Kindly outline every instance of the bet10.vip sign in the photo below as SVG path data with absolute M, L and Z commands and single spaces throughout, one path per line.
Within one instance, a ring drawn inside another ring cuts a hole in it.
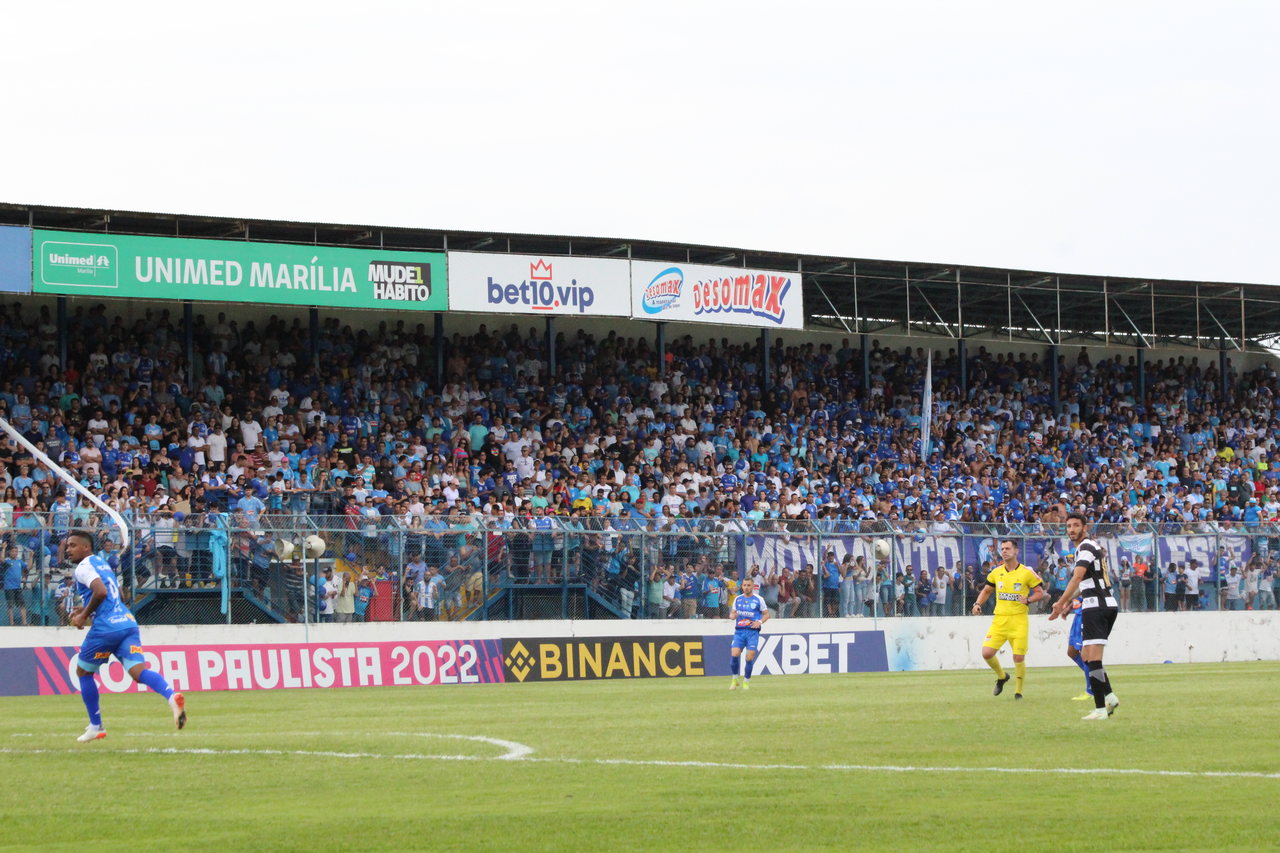
M 449 252 L 448 273 L 451 286 L 450 311 L 514 314 L 626 316 L 630 313 L 630 270 L 627 260 L 578 257 Z

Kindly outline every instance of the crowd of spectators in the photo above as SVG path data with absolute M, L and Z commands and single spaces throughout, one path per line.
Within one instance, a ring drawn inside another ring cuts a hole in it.
M 67 320 L 66 363 L 58 356 L 58 327 L 49 308 L 19 301 L 0 306 L 0 414 L 129 519 L 194 524 L 214 509 L 232 514 L 240 530 L 263 529 L 269 516 L 301 510 L 376 527 L 390 517 L 425 534 L 479 518 L 530 530 L 520 581 L 550 580 L 558 547 L 552 531 L 565 519 L 680 525 L 712 520 L 837 520 L 852 530 L 960 532 L 977 525 L 1056 522 L 1075 509 L 1104 524 L 1151 524 L 1166 532 L 1245 530 L 1280 519 L 1275 365 L 1219 376 L 1217 359 L 1180 354 L 1147 362 L 1143 397 L 1135 357 L 1093 358 L 1085 348 L 1059 356 L 1056 405 L 1051 364 L 1038 353 L 970 352 L 965 390 L 955 349 L 934 353 L 931 453 L 921 454 L 924 349 L 871 343 L 865 388 L 861 350 L 849 339 L 772 345 L 768 353 L 770 387 L 764 387 L 759 344 L 686 336 L 667 342 L 664 365 L 648 338 L 571 332 L 558 335 L 555 372 L 551 375 L 542 331 L 514 324 L 447 338 L 442 385 L 435 385 L 435 344 L 423 324 L 399 318 L 359 331 L 332 317 L 322 322 L 313 359 L 309 332 L 299 320 L 230 321 L 222 314 L 194 318 L 194 360 L 188 364 L 183 331 L 171 311 L 157 306 L 130 323 L 101 306 L 75 302 Z M 87 519 L 90 509 L 6 435 L 0 438 L 0 530 L 21 528 L 24 516 L 38 514 L 63 531 Z M 876 599 L 893 609 L 947 611 L 955 583 L 910 572 L 886 594 L 881 577 L 850 580 L 839 568 L 830 584 L 837 612 Z

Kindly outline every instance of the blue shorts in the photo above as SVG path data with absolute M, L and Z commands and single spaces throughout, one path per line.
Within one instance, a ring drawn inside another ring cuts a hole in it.
M 139 628 L 135 625 L 109 631 L 97 632 L 90 631 L 80 649 L 78 656 L 78 666 L 88 672 L 94 673 L 114 655 L 123 665 L 127 671 L 137 664 L 145 664 Z
M 740 649 L 744 648 L 752 651 L 756 651 L 759 643 L 760 633 L 759 629 L 742 629 L 736 629 L 730 647 Z
M 1074 615 L 1069 634 L 1069 646 L 1078 650 L 1083 648 L 1082 623 L 1082 614 L 1078 612 Z

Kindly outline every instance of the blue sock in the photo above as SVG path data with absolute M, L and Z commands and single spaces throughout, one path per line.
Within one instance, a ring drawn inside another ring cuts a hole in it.
M 146 687 L 159 694 L 167 701 L 174 691 L 168 683 L 157 671 L 150 669 L 146 669 L 142 673 L 138 680 Z
M 740 670 L 740 656 L 731 656 L 731 675 L 738 675 Z
M 1092 687 L 1089 676 L 1089 670 L 1087 665 L 1082 658 L 1077 656 L 1077 657 L 1073 659 L 1077 665 L 1082 671 L 1085 678 L 1086 690 L 1089 695 L 1093 694 Z
M 750 679 L 752 675 L 754 664 L 754 658 L 750 658 L 746 661 L 745 672 L 745 678 Z
M 101 726 L 100 704 L 99 693 L 94 676 L 90 675 L 79 676 L 79 681 L 82 698 L 89 716 L 90 723 L 96 726 Z

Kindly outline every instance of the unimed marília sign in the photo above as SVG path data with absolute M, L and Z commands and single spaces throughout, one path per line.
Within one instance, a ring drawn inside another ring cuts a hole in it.
M 36 230 L 33 241 L 33 284 L 35 293 L 131 298 L 197 300 L 358 308 L 444 310 L 447 306 L 446 260 L 443 253 L 372 250 L 305 245 L 78 233 Z

